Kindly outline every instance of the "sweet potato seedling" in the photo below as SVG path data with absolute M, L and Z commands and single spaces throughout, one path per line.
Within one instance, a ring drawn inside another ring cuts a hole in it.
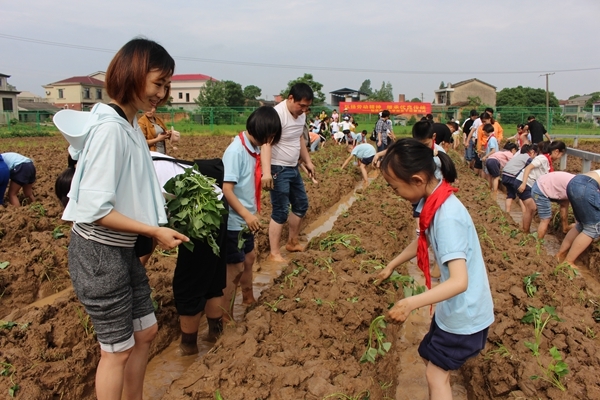
M 574 278 L 578 276 L 579 273 L 578 273 L 577 269 L 573 268 L 569 263 L 565 262 L 559 264 L 555 267 L 553 271 L 553 275 L 557 276 L 557 275 L 561 274 L 568 278 L 569 280 L 573 280 Z
M 264 305 L 268 307 L 271 311 L 276 312 L 278 311 L 277 305 L 284 299 L 284 295 L 280 295 L 277 299 L 272 302 L 265 302 Z
M 538 356 L 538 366 L 543 370 L 543 375 L 534 375 L 529 378 L 533 380 L 541 379 L 550 383 L 562 391 L 566 390 L 565 386 L 562 384 L 561 379 L 569 373 L 568 365 L 562 360 L 562 357 L 558 349 L 554 346 L 549 350 L 552 360 L 547 366 L 543 366 Z
M 540 272 L 535 272 L 532 274 L 528 275 L 523 278 L 524 283 L 526 292 L 529 297 L 534 297 L 534 296 L 537 291 L 537 287 L 534 283 L 535 279 L 540 276 Z
M 0 270 L 6 269 L 10 264 L 10 262 L 6 261 L 2 261 L 4 262 L 0 262 Z
M 539 357 L 539 349 L 544 328 L 552 320 L 559 322 L 563 320 L 556 314 L 555 307 L 546 305 L 539 309 L 531 306 L 527 308 L 527 312 L 521 320 L 524 323 L 534 323 L 534 330 L 535 342 L 525 342 L 525 346 L 531 350 L 534 356 Z
M 371 322 L 369 329 L 369 337 L 366 351 L 362 356 L 360 360 L 361 363 L 368 362 L 375 363 L 377 355 L 383 356 L 391 349 L 391 342 L 384 342 L 385 338 L 385 334 L 382 330 L 386 328 L 385 316 L 380 315 Z

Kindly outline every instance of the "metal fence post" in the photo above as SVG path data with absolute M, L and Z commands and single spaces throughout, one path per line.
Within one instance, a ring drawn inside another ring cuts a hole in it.
M 213 113 L 214 108 L 212 107 L 210 107 L 210 130 L 213 131 L 214 129 L 214 111 Z

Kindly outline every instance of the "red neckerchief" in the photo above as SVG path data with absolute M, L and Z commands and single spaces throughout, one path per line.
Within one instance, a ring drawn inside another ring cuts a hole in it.
M 255 181 L 255 199 L 258 212 L 260 212 L 261 206 L 261 181 L 262 175 L 260 154 L 254 152 L 249 149 L 245 142 L 245 138 L 243 132 L 240 132 L 239 136 L 242 143 L 247 152 L 256 160 L 254 175 Z
M 553 161 L 550 155 L 550 154 L 547 153 L 543 155 L 547 158 L 549 165 L 549 171 L 552 172 L 554 171 L 553 165 Z
M 418 240 L 417 257 L 417 263 L 419 268 L 424 272 L 426 287 L 431 290 L 431 280 L 429 264 L 428 241 L 425 232 L 429 227 L 435 214 L 439 208 L 447 199 L 452 194 L 459 190 L 444 180 L 434 191 L 430 196 L 426 198 L 423 208 L 421 211 L 419 223 L 420 233 Z

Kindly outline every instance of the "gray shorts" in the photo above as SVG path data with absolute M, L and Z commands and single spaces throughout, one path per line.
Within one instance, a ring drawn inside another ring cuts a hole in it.
M 127 350 L 135 344 L 133 333 L 149 328 L 157 322 L 150 296 L 151 291 L 145 269 L 136 256 L 133 248 L 114 247 L 85 239 L 72 231 L 68 252 L 68 261 L 70 275 L 76 295 L 90 317 L 102 350 L 113 353 Z

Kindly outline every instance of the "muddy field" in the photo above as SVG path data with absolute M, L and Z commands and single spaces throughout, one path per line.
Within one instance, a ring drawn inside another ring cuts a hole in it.
M 356 201 L 341 213 L 332 230 L 312 240 L 305 252 L 298 254 L 277 280 L 248 311 L 245 321 L 229 327 L 212 351 L 193 366 L 170 387 L 164 399 L 213 399 L 217 389 L 225 399 L 352 399 L 417 398 L 403 392 L 409 372 L 402 356 L 419 341 L 406 339 L 411 317 L 404 326 L 390 324 L 379 330 L 386 335 L 381 343 L 391 343 L 389 351 L 372 363 L 359 363 L 369 344 L 369 325 L 403 294 L 402 284 L 373 285 L 374 273 L 415 237 L 410 205 L 394 196 L 380 176 L 356 194 Z M 600 298 L 597 261 L 599 253 L 596 243 L 580 259 L 586 278 L 571 276 L 568 270 L 556 270 L 557 263 L 536 240 L 519 232 L 515 223 L 490 198 L 484 181 L 474 177 L 456 157 L 460 180 L 458 196 L 467 205 L 478 230 L 494 298 L 496 318 L 484 354 L 468 362 L 453 379 L 464 384 L 469 399 L 504 398 L 600 399 L 597 371 L 600 361 L 596 335 L 597 325 L 592 316 Z M 65 257 L 70 228 L 60 220 L 61 208 L 53 193 L 54 179 L 66 165 L 66 143 L 59 137 L 0 141 L 0 151 L 15 151 L 33 158 L 37 167 L 36 204 L 16 209 L 0 209 L 0 262 L 10 262 L 0 273 L 0 396 L 8 396 L 12 388 L 15 397 L 26 399 L 93 399 L 93 380 L 99 353 L 91 324 L 71 291 L 66 290 L 51 304 L 36 306 L 29 305 L 70 286 Z M 355 187 L 360 178 L 356 168 L 338 169 L 346 155 L 342 146 L 333 146 L 314 155 L 320 185 L 306 184 L 311 205 L 305 223 L 313 222 Z M 178 322 L 172 298 L 171 283 L 175 255 L 157 251 L 147 266 L 159 321 L 159 335 L 152 348 L 152 357 L 178 337 Z M 186 159 L 219 157 L 229 142 L 229 137 L 186 137 L 175 156 Z M 550 321 L 540 335 L 538 360 L 524 342 L 535 342 L 534 325 L 520 322 L 529 307 L 539 307 L 554 306 L 562 322 Z M 531 380 L 530 376 L 552 377 L 543 373 L 551 361 L 549 349 L 555 346 L 570 371 L 559 383 L 566 387 L 564 392 L 544 379 Z M 527 295 L 522 278 L 539 271 L 534 283 L 538 289 L 532 298 Z M 263 194 L 262 219 L 267 223 L 270 210 L 268 195 Z M 580 142 L 579 149 L 600 152 L 600 143 Z M 257 236 L 258 251 L 264 256 L 267 240 L 265 233 Z M 581 161 L 569 157 L 567 171 L 579 172 Z M 408 277 L 408 269 L 398 271 Z

